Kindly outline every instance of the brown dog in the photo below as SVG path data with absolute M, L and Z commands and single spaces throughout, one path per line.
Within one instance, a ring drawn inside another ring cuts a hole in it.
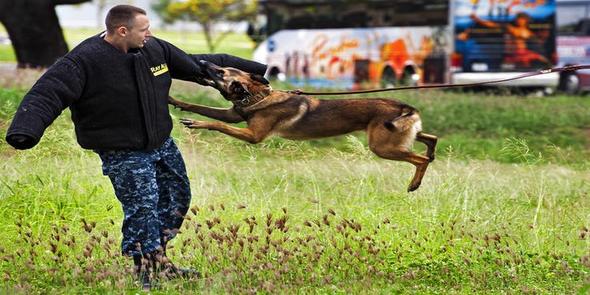
M 178 108 L 228 123 L 247 122 L 247 128 L 238 128 L 221 122 L 201 121 L 182 118 L 181 122 L 189 128 L 216 130 L 239 139 L 252 143 L 259 143 L 272 133 L 284 138 L 300 140 L 340 135 L 360 130 L 366 130 L 370 150 L 380 157 L 391 160 L 406 161 L 416 166 L 415 173 L 407 191 L 414 191 L 419 187 L 429 163 L 433 161 L 437 137 L 421 132 L 421 121 L 418 111 L 410 106 L 394 100 L 386 99 L 362 99 L 320 100 L 312 97 L 281 91 L 273 91 L 267 80 L 261 76 L 247 73 L 233 68 L 222 68 L 207 62 L 201 62 L 208 75 L 204 82 L 218 89 L 225 99 L 233 103 L 233 108 L 222 109 L 186 103 L 170 98 L 170 103 Z M 427 146 L 426 156 L 413 153 L 410 149 L 415 139 Z

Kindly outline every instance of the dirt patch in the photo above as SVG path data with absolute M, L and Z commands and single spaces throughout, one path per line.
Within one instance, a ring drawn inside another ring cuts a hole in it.
M 45 69 L 17 69 L 16 63 L 0 63 L 0 87 L 9 88 L 23 88 L 27 89 L 31 87 L 40 76 L 44 73 Z

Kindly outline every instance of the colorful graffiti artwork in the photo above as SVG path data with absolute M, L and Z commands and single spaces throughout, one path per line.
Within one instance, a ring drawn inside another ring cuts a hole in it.
M 274 47 L 273 52 L 267 52 L 260 60 L 284 74 L 289 82 L 297 85 L 310 84 L 310 86 L 356 88 L 366 86 L 374 86 L 382 81 L 384 75 L 389 73 L 394 80 L 402 80 L 407 75 L 421 74 L 425 59 L 435 51 L 448 51 L 448 48 L 436 48 L 441 46 L 434 37 L 436 29 L 428 27 L 407 27 L 403 28 L 347 29 L 281 31 L 269 38 Z
M 555 16 L 555 0 L 489 0 L 485 1 L 467 0 L 457 0 L 455 8 L 455 56 L 462 59 L 461 68 L 466 71 L 502 71 L 529 70 L 548 67 L 553 63 L 555 48 L 553 24 Z

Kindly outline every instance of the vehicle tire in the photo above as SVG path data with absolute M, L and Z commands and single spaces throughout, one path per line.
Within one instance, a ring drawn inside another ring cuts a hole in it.
M 279 69 L 280 68 L 274 67 L 268 72 L 268 76 L 269 80 L 273 81 L 280 80 L 281 73 Z
M 395 73 L 391 67 L 386 67 L 383 71 L 381 77 L 381 86 L 385 88 L 388 88 L 395 87 L 396 83 L 396 77 Z
M 400 85 L 403 86 L 415 86 L 417 85 L 417 81 L 413 81 L 412 77 L 415 73 L 412 69 L 408 68 L 407 67 L 404 71 L 404 72 L 400 81 Z
M 575 73 L 571 73 L 561 77 L 561 81 L 560 85 L 561 90 L 570 95 L 576 94 L 579 92 L 580 82 L 579 78 Z

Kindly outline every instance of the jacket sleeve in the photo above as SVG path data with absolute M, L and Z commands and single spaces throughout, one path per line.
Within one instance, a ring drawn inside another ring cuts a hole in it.
M 85 78 L 83 74 L 75 63 L 68 58 L 62 58 L 49 68 L 33 86 L 24 97 L 19 106 L 16 112 L 6 135 L 6 141 L 14 147 L 20 149 L 25 149 L 30 148 L 37 144 L 41 138 L 45 130 L 61 113 L 66 108 L 79 98 L 83 90 Z
M 267 65 L 245 59 L 230 55 L 226 54 L 191 54 L 191 57 L 197 64 L 199 60 L 205 60 L 215 64 L 222 67 L 232 67 L 247 72 L 260 75 L 264 75 L 267 69 Z
M 180 49 L 168 42 L 160 39 L 154 38 L 160 44 L 163 49 L 165 58 L 168 65 L 168 69 L 172 78 L 195 82 L 198 77 L 202 77 L 203 75 L 201 68 L 189 55 Z

